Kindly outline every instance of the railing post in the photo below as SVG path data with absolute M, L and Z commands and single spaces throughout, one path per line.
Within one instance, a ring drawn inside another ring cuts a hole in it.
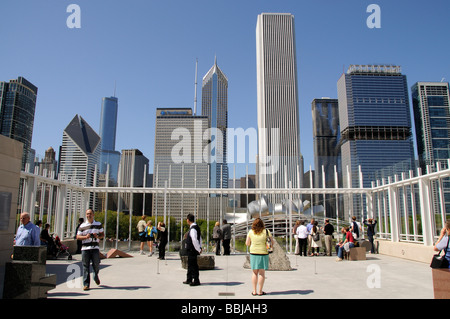
M 398 209 L 397 205 L 398 199 L 398 192 L 397 188 L 392 186 L 391 184 L 392 182 L 391 177 L 388 177 L 388 182 L 389 186 L 388 187 L 389 209 L 390 228 L 391 236 L 391 241 L 394 242 L 399 242 L 399 237 L 398 216 Z
M 420 178 L 418 182 L 419 189 L 420 207 L 422 227 L 423 240 L 424 246 L 433 246 L 433 237 L 431 211 L 432 213 L 430 197 L 431 185 L 430 181 L 422 176 L 421 168 L 418 168 L 418 174 Z

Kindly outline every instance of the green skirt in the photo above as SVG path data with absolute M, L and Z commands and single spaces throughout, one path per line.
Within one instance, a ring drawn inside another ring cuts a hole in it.
M 262 269 L 267 270 L 269 265 L 269 256 L 268 254 L 264 255 L 260 255 L 250 254 L 250 266 L 252 270 L 258 269 Z

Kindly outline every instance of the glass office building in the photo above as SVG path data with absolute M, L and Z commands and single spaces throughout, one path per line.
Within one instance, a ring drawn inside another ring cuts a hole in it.
M 419 165 L 422 169 L 423 174 L 427 172 L 427 166 L 430 165 L 430 170 L 435 170 L 437 161 L 440 163 L 442 168 L 448 168 L 447 162 L 450 157 L 450 114 L 449 103 L 450 99 L 449 90 L 449 83 L 437 82 L 418 82 L 411 88 L 416 135 L 416 139 L 419 161 Z M 446 212 L 450 212 L 450 182 L 447 178 L 443 183 L 443 192 Z M 435 209 L 439 210 L 438 196 L 436 196 Z M 432 190 L 437 193 L 437 187 Z
M 312 104 L 313 135 L 315 174 L 314 188 L 336 188 L 336 181 L 341 188 L 342 186 L 342 179 L 340 141 L 339 110 L 337 99 L 323 98 L 319 99 L 313 99 Z M 325 210 L 328 216 L 335 217 L 336 209 L 336 195 L 327 195 L 325 202 Z M 323 202 L 323 198 L 319 200 Z
M 117 97 L 105 97 L 102 99 L 101 116 L 99 134 L 101 138 L 101 147 L 100 170 L 100 174 L 106 174 L 108 164 L 110 165 L 109 178 L 109 186 L 112 186 L 116 184 L 118 180 L 118 169 L 121 153 L 115 150 L 118 108 L 118 101 Z M 102 180 L 107 178 L 105 176 Z
M 34 158 L 30 158 L 36 102 L 38 88 L 21 76 L 18 79 L 10 80 L 10 82 L 0 82 L 0 134 L 21 142 L 23 143 L 22 170 L 27 162 L 34 162 Z
M 213 188 L 228 188 L 228 183 L 227 147 L 228 109 L 228 98 L 227 94 L 228 86 L 228 80 L 226 76 L 217 65 L 217 59 L 215 59 L 215 63 L 203 78 L 202 85 L 202 116 L 207 116 L 210 130 L 211 128 L 211 140 L 210 187 Z
M 351 65 L 346 74 L 342 74 L 338 82 L 339 117 L 342 140 L 341 150 L 344 187 L 371 187 L 371 182 L 398 175 L 413 168 L 414 160 L 414 152 L 411 128 L 411 119 L 406 75 L 401 74 L 400 66 L 384 65 Z M 344 209 L 351 214 L 359 216 L 364 213 L 365 202 L 358 197 L 353 199 L 354 205 L 349 205 Z M 346 179 L 347 169 L 351 175 L 350 179 Z M 359 185 L 362 177 L 363 184 Z

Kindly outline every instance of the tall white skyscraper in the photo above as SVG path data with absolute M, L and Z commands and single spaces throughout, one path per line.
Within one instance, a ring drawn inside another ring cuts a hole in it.
M 263 13 L 258 16 L 256 31 L 257 70 L 257 108 L 258 130 L 258 164 L 257 171 L 259 188 L 281 188 L 288 187 L 291 181 L 294 188 L 301 186 L 303 171 L 300 148 L 298 97 L 296 51 L 294 21 L 294 15 L 287 13 Z

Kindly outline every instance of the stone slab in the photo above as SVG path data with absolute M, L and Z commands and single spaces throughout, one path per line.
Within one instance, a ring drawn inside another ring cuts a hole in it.
M 110 249 L 107 254 L 106 257 L 107 258 L 116 258 L 118 257 L 123 258 L 127 258 L 132 257 L 132 256 L 117 249 Z
M 269 254 L 269 266 L 268 270 L 271 271 L 291 271 L 292 269 L 290 261 L 287 255 L 275 239 L 273 246 L 273 252 Z M 247 255 L 246 260 L 244 264 L 244 268 L 249 269 L 250 267 L 250 257 L 251 256 Z
M 215 267 L 215 260 L 214 256 L 208 255 L 201 255 L 197 256 L 197 261 L 199 266 L 199 270 L 213 270 Z M 181 256 L 182 267 L 183 269 L 187 269 L 188 257 L 186 256 Z

